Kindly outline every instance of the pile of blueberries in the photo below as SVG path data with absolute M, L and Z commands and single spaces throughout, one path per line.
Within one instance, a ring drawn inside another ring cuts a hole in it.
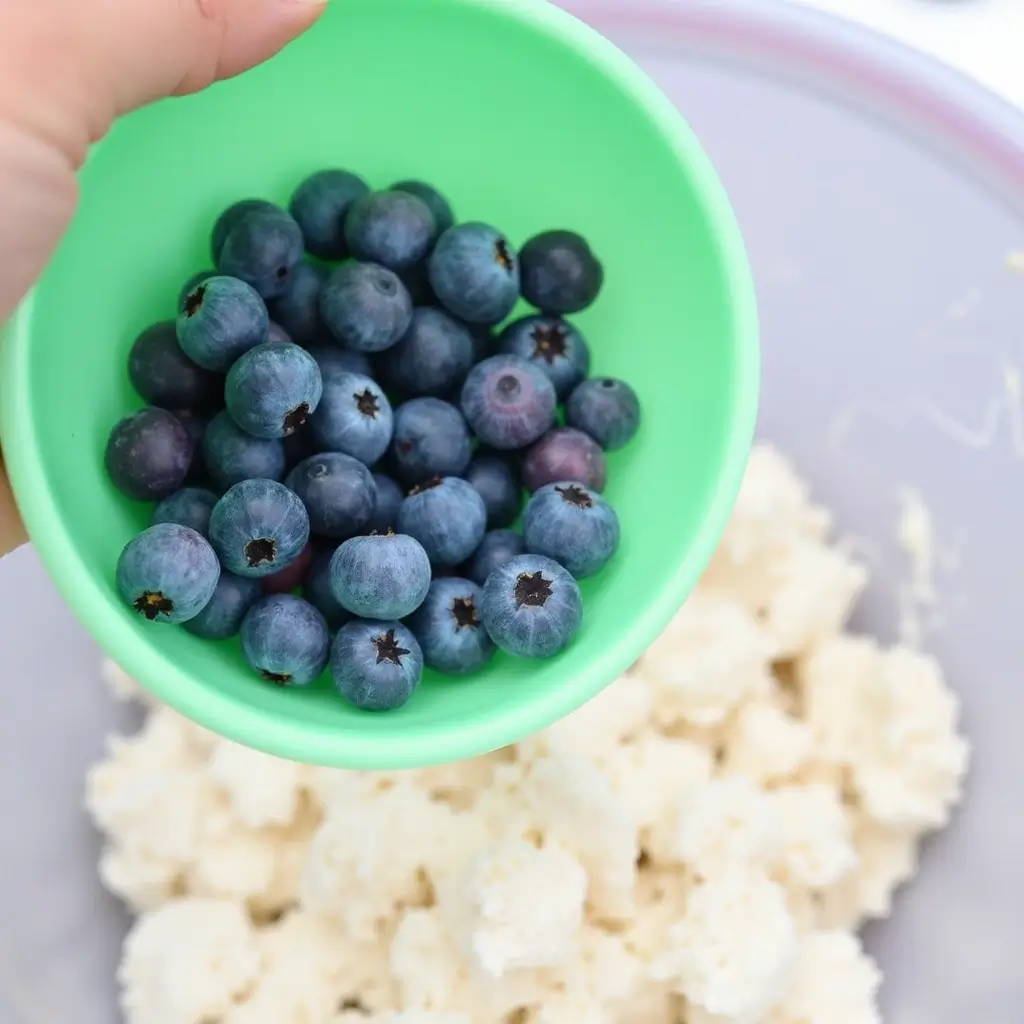
M 504 234 L 482 223 L 457 223 L 447 198 L 423 182 L 405 181 L 378 192 L 346 170 L 315 173 L 298 187 L 288 209 L 255 198 L 234 204 L 219 217 L 212 232 L 213 269 L 193 276 L 181 293 L 177 320 L 158 323 L 139 335 L 128 358 L 131 383 L 149 406 L 121 420 L 110 434 L 104 462 L 112 483 L 131 499 L 157 502 L 150 527 L 124 547 L 115 578 L 123 601 L 149 621 L 177 623 L 198 637 L 221 641 L 240 634 L 243 656 L 263 679 L 284 686 L 307 686 L 328 668 L 341 695 L 362 710 L 392 710 L 410 699 L 426 665 L 444 673 L 469 674 L 486 666 L 498 648 L 522 657 L 550 657 L 566 647 L 580 628 L 583 607 L 577 580 L 601 571 L 620 543 L 618 517 L 601 495 L 606 479 L 605 452 L 626 445 L 640 426 L 639 400 L 627 384 L 611 378 L 589 378 L 590 354 L 583 334 L 563 318 L 591 306 L 603 286 L 604 270 L 584 239 L 571 231 L 543 232 L 517 252 Z M 539 311 L 496 330 L 523 297 Z

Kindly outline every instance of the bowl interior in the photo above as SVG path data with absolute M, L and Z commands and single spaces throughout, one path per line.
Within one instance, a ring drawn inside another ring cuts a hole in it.
M 636 657 L 678 607 L 712 550 L 733 499 L 752 429 L 757 382 L 753 302 L 744 255 L 727 203 L 705 158 L 668 103 L 618 51 L 566 15 L 543 4 L 500 5 L 470 0 L 347 0 L 330 5 L 320 25 L 267 65 L 196 97 L 165 102 L 125 119 L 93 154 L 82 176 L 82 203 L 71 232 L 15 326 L 5 356 L 5 439 L 10 470 L 25 518 L 47 566 L 80 616 L 112 655 L 166 701 L 215 730 L 279 755 L 350 766 L 383 767 L 452 760 L 499 746 L 544 725 L 588 699 Z M 606 264 L 607 290 L 579 323 L 593 344 L 595 372 L 627 378 L 640 394 L 647 416 L 640 438 L 611 459 L 608 495 L 622 517 L 622 548 L 610 568 L 584 585 L 586 624 L 576 643 L 560 657 L 540 664 L 499 656 L 488 671 L 467 681 L 430 676 L 406 709 L 378 717 L 353 711 L 334 695 L 328 679 L 302 693 L 261 685 L 242 664 L 233 642 L 213 646 L 173 627 L 148 627 L 121 606 L 113 585 L 114 565 L 124 543 L 148 523 L 149 508 L 126 501 L 107 482 L 101 460 L 111 424 L 140 403 L 126 379 L 125 358 L 135 334 L 149 322 L 173 316 L 177 290 L 190 273 L 209 265 L 208 232 L 218 212 L 235 198 L 262 196 L 284 202 L 303 176 L 323 166 L 348 166 L 381 188 L 405 176 L 429 179 L 450 195 L 461 218 L 495 222 L 519 244 L 537 230 L 569 226 L 585 233 Z

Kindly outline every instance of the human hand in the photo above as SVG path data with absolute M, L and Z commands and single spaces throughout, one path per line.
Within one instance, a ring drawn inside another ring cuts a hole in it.
M 327 0 L 0 0 L 0 325 L 5 322 L 48 261 L 74 213 L 78 195 L 76 176 L 90 145 L 100 139 L 118 116 L 157 99 L 196 91 L 264 61 L 316 20 Z M 0 463 L 0 556 L 27 539 Z

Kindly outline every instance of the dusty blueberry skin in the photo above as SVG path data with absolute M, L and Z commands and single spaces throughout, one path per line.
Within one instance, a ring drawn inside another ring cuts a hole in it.
M 433 565 L 440 567 L 454 567 L 469 558 L 482 541 L 486 530 L 486 511 L 483 500 L 474 488 L 466 481 L 455 476 L 430 481 L 413 490 L 402 503 L 398 515 L 398 529 L 419 541 Z
M 179 316 L 184 309 L 187 298 L 195 289 L 208 280 L 219 275 L 215 269 L 205 269 L 197 272 L 190 276 L 181 289 L 178 296 L 177 307 L 177 312 Z
M 591 436 L 571 427 L 556 427 L 541 438 L 528 452 L 522 463 L 522 479 L 527 490 L 534 492 L 551 483 L 568 480 L 578 482 L 598 492 L 603 491 L 607 480 L 607 465 L 603 450 Z
M 204 537 L 208 537 L 210 516 L 213 508 L 219 499 L 215 493 L 207 489 L 188 487 L 176 492 L 156 505 L 151 516 L 151 525 L 170 523 L 187 527 L 194 530 Z
M 420 483 L 437 476 L 457 476 L 463 473 L 470 463 L 472 452 L 471 440 L 466 420 L 455 406 L 434 397 L 410 399 L 395 410 L 394 434 L 391 452 L 395 475 L 403 482 L 409 485 Z
M 519 298 L 520 274 L 518 256 L 508 239 L 496 229 L 482 223 L 469 223 L 449 228 L 438 240 L 429 260 L 429 273 L 431 285 L 436 295 L 447 310 L 460 319 L 471 324 L 496 324 L 505 319 L 511 312 Z
M 190 470 L 194 451 L 194 443 L 185 425 L 172 413 L 158 408 L 147 408 L 130 415 L 116 424 L 110 433 L 105 454 L 106 471 L 115 487 L 131 499 L 142 501 L 159 501 L 179 490 Z
M 614 509 L 594 490 L 571 481 L 563 481 L 542 487 L 530 500 L 523 513 L 523 531 L 527 552 L 543 555 L 556 561 L 578 579 L 594 575 L 606 565 L 618 548 L 620 540 L 620 524 Z
M 302 230 L 306 249 L 311 254 L 325 260 L 342 260 L 349 254 L 345 236 L 345 224 L 348 213 L 354 203 L 370 192 L 369 185 L 358 175 L 339 169 L 328 169 L 314 173 L 300 184 L 293 195 L 288 210 Z
M 332 545 L 315 547 L 303 588 L 303 595 L 323 616 L 331 632 L 335 632 L 351 619 L 351 615 L 344 609 L 334 596 L 331 587 L 331 563 L 337 547 Z
M 242 622 L 240 631 L 242 652 L 248 664 L 266 681 L 285 687 L 307 686 L 325 671 L 330 653 L 330 636 L 324 617 L 308 601 L 291 595 L 273 595 L 261 599 L 249 609 Z
M 551 379 L 559 399 L 563 399 L 589 374 L 591 359 L 590 350 L 582 334 L 568 322 L 556 317 L 535 315 L 523 318 L 508 325 L 502 332 L 498 340 L 498 347 L 502 353 L 522 357 L 538 367 Z
M 512 559 L 489 576 L 483 588 L 480 609 L 481 617 L 489 634 L 499 648 L 511 654 L 528 658 L 549 658 L 562 651 L 578 633 L 582 620 L 582 597 L 576 580 L 559 564 L 548 558 L 533 554 L 525 554 Z
M 294 270 L 303 256 L 304 242 L 300 227 L 288 213 L 278 208 L 264 210 L 258 209 L 245 213 L 236 220 L 228 232 L 217 260 L 217 267 L 220 273 L 235 277 L 249 284 L 266 300 L 283 295 L 290 286 Z
M 311 346 L 308 350 L 316 361 L 321 370 L 321 374 L 325 378 L 332 373 L 350 373 L 368 377 L 372 377 L 372 368 L 369 358 L 363 353 L 353 352 L 343 349 L 334 344 Z
M 166 321 L 150 326 L 138 336 L 131 349 L 128 361 L 129 378 L 136 391 L 148 404 L 173 411 L 184 410 L 205 410 L 213 408 L 221 401 L 223 390 L 223 377 L 197 366 L 184 352 L 178 344 L 176 322 Z
M 517 356 L 499 355 L 491 357 L 476 365 L 469 374 L 461 392 L 462 411 L 474 432 L 481 441 L 498 450 L 515 450 L 531 444 L 547 432 L 554 422 L 557 402 L 554 386 L 548 376 L 537 366 Z
M 267 302 L 272 324 L 277 324 L 287 335 L 287 339 L 305 347 L 313 343 L 325 333 L 320 314 L 320 297 L 323 285 L 328 275 L 327 268 L 303 261 L 295 266 L 288 289 L 280 296 Z
M 286 455 L 283 443 L 278 439 L 258 439 L 239 428 L 226 410 L 216 415 L 207 426 L 203 437 L 202 452 L 206 468 L 214 484 L 223 491 L 247 479 L 265 479 L 279 481 L 284 478 L 286 467 Z
M 250 213 L 257 212 L 285 213 L 283 209 L 275 203 L 261 199 L 245 199 L 232 204 L 219 216 L 213 227 L 211 237 L 211 251 L 214 263 L 218 262 L 225 242 L 230 232 L 241 219 Z
M 417 609 L 425 597 L 431 580 L 430 562 L 422 546 L 412 537 L 402 534 L 380 534 L 350 538 L 338 548 L 332 560 L 330 573 L 331 591 L 339 604 L 352 614 L 364 618 L 403 618 Z
M 425 601 L 406 623 L 420 644 L 426 666 L 447 674 L 463 675 L 479 671 L 492 659 L 497 649 L 480 620 L 479 609 L 481 589 L 472 581 L 455 577 L 448 577 L 432 581 Z
M 389 387 L 410 397 L 447 395 L 462 384 L 474 362 L 474 343 L 469 329 L 442 310 L 426 307 L 414 309 L 413 317 L 409 327 L 398 343 L 382 355 L 380 361 L 382 378 Z
M 340 629 L 332 647 L 330 662 L 331 676 L 341 696 L 358 709 L 369 711 L 383 711 L 394 710 L 407 703 L 419 685 L 423 670 L 423 656 L 419 644 L 409 629 L 397 621 L 371 621 L 359 620 L 348 623 Z
M 231 368 L 226 378 L 225 397 L 228 412 L 237 425 L 252 436 L 264 439 L 285 438 L 300 429 L 319 405 L 323 391 L 323 383 L 319 366 L 310 354 L 296 344 L 267 342 L 248 351 Z
M 344 372 L 330 371 L 324 376 L 324 388 L 319 407 L 310 419 L 309 432 L 314 445 L 320 450 L 340 452 L 353 457 L 367 465 L 376 463 L 386 451 L 392 439 L 394 427 L 394 415 L 391 405 L 380 386 L 368 376 Z
M 374 472 L 372 476 L 376 489 L 376 498 L 373 515 L 367 525 L 368 529 L 381 533 L 386 533 L 390 530 L 394 530 L 397 525 L 398 511 L 405 497 L 405 492 L 393 478 L 382 473 Z
M 545 314 L 563 316 L 580 312 L 593 304 L 601 290 L 604 280 L 604 271 L 601 263 L 594 255 L 585 239 L 573 231 L 557 230 L 537 235 L 525 244 L 520 254 L 522 296 Z
M 374 263 L 349 263 L 335 270 L 326 281 L 321 292 L 320 312 L 327 329 L 337 342 L 353 351 L 368 353 L 384 351 L 397 343 L 408 328 L 413 314 L 412 300 L 402 281 L 393 271 Z
M 233 277 L 217 276 L 208 280 L 189 293 L 176 324 L 177 337 L 184 353 L 200 367 L 218 373 L 226 373 L 235 361 L 251 348 L 267 341 L 269 329 L 269 319 L 264 301 L 248 284 Z
M 214 507 L 210 524 L 210 539 L 224 568 L 244 577 L 258 579 L 276 574 L 300 556 L 309 539 L 310 529 L 308 514 L 300 498 L 281 483 L 264 479 L 248 479 L 231 487 Z
M 357 260 L 379 264 L 397 272 L 407 270 L 425 257 L 436 238 L 436 223 L 429 206 L 419 197 L 404 191 L 379 191 L 363 196 L 351 206 L 345 221 L 345 238 L 350 252 Z
M 474 458 L 465 474 L 465 478 L 483 499 L 487 515 L 487 526 L 492 529 L 511 525 L 518 516 L 522 505 L 522 486 L 515 468 L 504 458 L 485 455 Z
M 482 587 L 493 572 L 505 565 L 514 558 L 525 553 L 525 545 L 522 535 L 512 529 L 502 529 L 488 532 L 474 554 L 465 566 L 465 576 Z
M 116 585 L 123 600 L 134 612 L 149 621 L 169 623 L 183 623 L 196 616 L 211 599 L 221 574 L 220 564 L 209 542 L 194 530 L 172 523 L 163 523 L 151 527 L 130 541 L 119 558 L 116 570 Z
M 369 523 L 376 505 L 376 487 L 371 474 L 364 464 L 352 457 L 336 452 L 310 456 L 292 470 L 285 481 L 287 486 L 298 495 L 305 505 L 309 516 L 311 533 L 317 536 L 335 539 L 344 539 L 355 535 Z
M 606 451 L 614 451 L 626 445 L 638 432 L 641 419 L 640 405 L 637 395 L 629 385 L 619 379 L 604 377 L 585 381 L 575 388 L 566 404 L 566 420 L 568 424 L 588 434 Z
M 245 615 L 262 595 L 258 581 L 243 578 L 227 572 L 222 572 L 211 599 L 197 615 L 184 624 L 186 631 L 200 638 L 210 640 L 226 640 L 238 634 Z
M 428 183 L 410 178 L 392 185 L 390 191 L 401 191 L 414 195 L 423 201 L 429 208 L 434 218 L 435 224 L 435 235 L 431 243 L 432 245 L 440 235 L 455 224 L 455 216 L 449 200 L 437 189 Z

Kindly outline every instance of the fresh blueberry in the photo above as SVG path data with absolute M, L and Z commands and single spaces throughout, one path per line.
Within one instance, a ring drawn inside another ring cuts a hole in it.
M 321 450 L 345 453 L 368 465 L 376 463 L 386 451 L 391 441 L 394 425 L 394 416 L 390 403 L 381 389 L 370 377 L 352 373 L 330 371 L 325 376 L 323 394 L 319 407 L 310 420 L 309 429 L 314 444 Z
M 405 493 L 397 482 L 385 474 L 376 472 L 372 474 L 376 489 L 376 499 L 373 516 L 367 526 L 378 533 L 386 533 L 390 530 L 394 530 L 397 525 L 398 511 L 405 497 Z
M 212 419 L 206 429 L 203 439 L 202 451 L 207 471 L 218 488 L 225 490 L 245 480 L 252 479 L 282 480 L 286 469 L 285 447 L 279 439 L 258 439 L 239 429 L 225 409 Z
M 549 484 L 566 480 L 580 483 L 589 488 L 600 492 L 604 490 L 607 476 L 606 458 L 602 449 L 589 435 L 571 427 L 556 427 L 539 440 L 527 453 L 522 465 L 522 479 L 527 490 L 534 492 Z
M 376 502 L 376 488 L 370 472 L 362 462 L 340 452 L 330 452 L 311 456 L 294 468 L 286 479 L 286 485 L 302 499 L 309 515 L 311 532 L 320 537 L 343 539 L 353 536 L 368 524 L 373 514 Z
M 477 324 L 495 324 L 505 319 L 513 309 L 519 297 L 519 259 L 509 240 L 495 229 L 481 223 L 468 223 L 450 228 L 439 239 L 429 261 L 430 282 L 436 295 L 449 311 L 466 322 Z
M 151 525 L 171 523 L 189 527 L 207 538 L 209 532 L 209 524 L 212 511 L 219 497 L 211 491 L 200 488 L 188 487 L 178 491 L 155 506 L 151 519 Z
M 329 373 L 342 372 L 371 377 L 372 373 L 371 363 L 367 356 L 362 353 L 349 351 L 332 344 L 310 346 L 308 350 L 316 361 L 321 370 L 321 374 L 326 379 Z
M 492 573 L 526 551 L 522 535 L 511 529 L 501 529 L 487 533 L 466 567 L 466 575 L 482 587 Z
M 344 542 L 334 554 L 331 565 L 331 590 L 336 600 L 349 612 L 363 618 L 403 618 L 416 610 L 425 598 L 431 580 L 431 568 L 426 552 L 414 538 L 406 535 L 389 533 L 352 538 Z
M 153 325 L 141 333 L 133 344 L 128 361 L 129 378 L 134 388 L 147 403 L 169 410 L 208 409 L 218 404 L 223 392 L 223 379 L 218 375 L 201 368 L 184 353 L 178 342 L 175 322 L 167 321 Z
M 109 437 L 105 455 L 106 470 L 115 487 L 128 497 L 142 501 L 159 501 L 179 490 L 190 470 L 194 451 L 194 444 L 184 424 L 173 413 L 157 408 L 148 408 L 130 415 L 115 425 Z
M 290 593 L 303 586 L 312 560 L 313 547 L 310 541 L 296 560 L 274 575 L 261 578 L 258 582 L 261 591 L 264 595 L 283 594 Z
M 310 354 L 296 344 L 267 342 L 250 350 L 233 365 L 227 376 L 225 390 L 226 408 L 238 426 L 255 437 L 269 439 L 286 437 L 303 427 L 320 402 L 323 390 L 322 377 L 317 363 Z
M 382 378 L 390 387 L 409 396 L 441 396 L 449 394 L 463 382 L 473 364 L 474 348 L 472 336 L 468 328 L 441 310 L 425 307 L 415 309 L 410 326 L 398 343 L 381 356 Z
M 537 315 L 523 318 L 508 325 L 498 339 L 501 352 L 526 359 L 543 370 L 551 380 L 560 399 L 568 395 L 590 372 L 590 350 L 581 333 L 569 323 L 557 317 Z
M 399 479 L 408 484 L 419 483 L 437 476 L 457 476 L 464 472 L 471 459 L 471 440 L 466 421 L 457 408 L 437 398 L 426 397 L 413 399 L 400 405 L 395 412 L 394 433 L 392 453 L 395 472 Z
M 218 263 L 225 242 L 230 232 L 241 219 L 253 212 L 260 212 L 283 213 L 283 209 L 276 204 L 262 199 L 245 199 L 237 202 L 228 207 L 218 218 L 213 227 L 211 241 L 211 250 L 214 263 Z
M 495 456 L 483 455 L 474 459 L 465 474 L 465 478 L 482 497 L 486 509 L 488 526 L 492 528 L 509 526 L 518 517 L 522 503 L 522 487 L 515 470 L 506 459 Z
M 193 455 L 189 470 L 184 481 L 187 486 L 214 489 L 216 486 L 213 482 L 208 471 L 202 449 L 203 438 L 206 430 L 213 417 L 207 413 L 201 413 L 194 410 L 179 410 L 174 413 L 184 426 L 193 444 Z
M 250 349 L 268 340 L 269 319 L 264 301 L 249 285 L 233 277 L 217 276 L 207 280 L 188 295 L 176 325 L 176 333 L 182 349 L 193 362 L 206 369 L 225 374 L 237 359 Z
M 498 450 L 511 450 L 525 447 L 540 438 L 554 423 L 557 401 L 555 390 L 548 376 L 534 364 L 516 356 L 502 355 L 491 357 L 476 365 L 469 374 L 463 387 L 461 398 L 462 410 L 471 427 L 481 441 Z
M 529 658 L 546 658 L 557 654 L 567 646 L 578 632 L 582 621 L 582 597 L 576 580 L 558 563 L 541 555 L 527 554 L 514 558 L 493 572 L 484 585 L 480 605 L 480 614 L 486 629 L 499 648 L 511 654 Z
M 217 271 L 213 269 L 207 269 L 195 273 L 191 275 L 179 292 L 177 307 L 177 312 L 179 315 L 183 312 L 187 298 L 194 290 L 211 278 L 218 276 Z
M 292 197 L 289 208 L 291 214 L 302 230 L 307 251 L 313 255 L 325 260 L 341 260 L 349 255 L 345 237 L 345 223 L 351 205 L 371 191 L 366 182 L 357 175 L 338 169 L 330 169 L 315 173 L 302 182 Z
M 603 285 L 604 273 L 602 265 L 592 252 L 587 242 L 574 231 L 556 230 L 534 236 L 522 249 L 520 256 L 523 298 L 546 314 L 563 316 L 583 311 L 595 301 Z
M 211 599 L 220 577 L 220 566 L 209 542 L 194 530 L 174 523 L 163 523 L 151 527 L 130 541 L 119 558 L 116 570 L 116 582 L 119 593 L 127 605 L 150 621 L 182 623 L 196 616 Z
M 289 288 L 295 267 L 303 257 L 304 243 L 301 228 L 289 214 L 278 208 L 264 210 L 257 209 L 244 214 L 235 221 L 228 232 L 217 260 L 217 267 L 220 272 L 240 279 L 248 283 L 265 299 L 271 299 L 284 294 Z
M 426 665 L 444 673 L 462 675 L 479 671 L 491 660 L 496 651 L 495 645 L 480 621 L 479 609 L 481 590 L 476 584 L 468 580 L 452 577 L 433 581 L 423 604 L 410 618 L 407 624 L 420 644 Z
M 479 546 L 486 531 L 486 511 L 483 500 L 474 488 L 465 480 L 455 477 L 433 479 L 415 488 L 403 502 L 399 510 L 398 525 L 400 531 L 418 540 L 425 550 L 432 564 L 442 567 L 452 567 L 464 562 Z
M 284 340 L 291 340 L 306 347 L 323 335 L 324 330 L 320 314 L 320 299 L 322 288 L 327 276 L 327 269 L 302 260 L 294 269 L 288 289 L 280 296 L 268 302 L 268 311 L 272 319 L 289 336 Z
M 235 485 L 219 500 L 212 513 L 210 525 L 211 542 L 225 569 L 248 578 L 259 578 L 275 574 L 296 560 L 301 554 L 309 539 L 309 518 L 301 499 L 281 483 L 264 479 L 249 479 Z
M 434 218 L 436 235 L 434 240 L 455 224 L 455 217 L 451 205 L 445 196 L 435 188 L 426 182 L 411 179 L 399 182 L 391 186 L 391 191 L 399 191 L 411 194 L 421 199 L 429 208 Z
M 412 301 L 403 283 L 393 271 L 373 263 L 349 263 L 334 271 L 324 284 L 321 295 L 321 314 L 327 328 L 337 341 L 349 349 L 360 352 L 382 352 L 396 344 L 408 328 L 413 314 Z
M 566 405 L 566 419 L 567 423 L 591 436 L 607 451 L 617 450 L 627 444 L 637 433 L 640 423 L 640 405 L 636 394 L 629 385 L 620 380 L 605 377 L 584 381 L 570 395 Z
M 262 596 L 260 586 L 256 580 L 248 579 L 223 571 L 211 599 L 196 616 L 184 624 L 186 631 L 206 640 L 225 640 L 238 634 L 245 615 L 257 600 Z
M 421 681 L 423 667 L 422 651 L 411 631 L 397 621 L 353 621 L 341 628 L 334 642 L 330 659 L 331 674 L 340 695 L 357 708 L 369 711 L 387 711 L 402 707 L 411 697 Z
M 244 659 L 264 680 L 284 687 L 305 686 L 317 679 L 325 671 L 330 653 L 330 636 L 322 615 L 307 601 L 291 595 L 275 595 L 262 598 L 246 613 L 241 626 L 241 645 Z
M 367 194 L 356 201 L 349 209 L 345 224 L 345 237 L 351 254 L 358 260 L 379 264 L 395 271 L 402 271 L 411 267 L 425 257 L 437 234 L 436 222 L 430 208 L 424 200 L 407 191 L 381 191 Z
M 277 343 L 294 343 L 291 335 L 279 324 L 272 320 L 268 324 L 268 334 L 267 341 Z
M 344 609 L 334 596 L 331 587 L 331 563 L 337 547 L 328 546 L 315 549 L 306 577 L 303 590 L 304 597 L 323 615 L 330 631 L 335 632 L 351 618 L 350 614 Z
M 618 548 L 620 537 L 619 521 L 614 509 L 594 490 L 570 481 L 549 484 L 539 490 L 528 503 L 523 513 L 523 530 L 526 547 L 529 552 L 554 559 L 578 579 L 594 575 L 604 567 Z

